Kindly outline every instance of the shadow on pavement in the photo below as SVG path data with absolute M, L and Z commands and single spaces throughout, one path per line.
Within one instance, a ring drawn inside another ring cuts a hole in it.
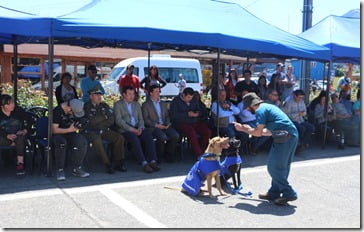
M 250 213 L 255 214 L 267 214 L 279 216 L 285 216 L 290 215 L 295 213 L 296 206 L 291 205 L 283 206 L 278 206 L 271 202 L 258 200 L 256 199 L 245 199 L 248 200 L 252 200 L 259 201 L 261 202 L 257 204 L 259 205 L 254 205 L 247 203 L 238 203 L 235 207 L 231 207 L 231 208 L 235 208 L 250 212 Z

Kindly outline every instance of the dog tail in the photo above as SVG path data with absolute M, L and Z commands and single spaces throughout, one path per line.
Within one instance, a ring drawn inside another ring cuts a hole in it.
M 164 186 L 165 189 L 175 190 L 177 191 L 181 191 L 184 189 L 172 186 Z

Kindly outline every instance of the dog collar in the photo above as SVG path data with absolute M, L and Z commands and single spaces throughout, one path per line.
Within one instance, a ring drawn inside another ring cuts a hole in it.
M 217 157 L 218 155 L 211 153 L 206 153 L 201 156 L 203 157 Z

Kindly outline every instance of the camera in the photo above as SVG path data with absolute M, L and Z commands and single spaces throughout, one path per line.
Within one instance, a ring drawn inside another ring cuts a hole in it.
M 88 118 L 84 117 L 80 118 L 74 118 L 73 122 L 75 127 L 81 130 L 85 129 L 90 120 Z

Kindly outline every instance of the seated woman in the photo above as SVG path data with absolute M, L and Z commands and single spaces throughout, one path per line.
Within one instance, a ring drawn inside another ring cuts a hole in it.
M 61 85 L 57 87 L 55 93 L 58 105 L 59 105 L 64 102 L 67 101 L 71 100 L 75 98 L 77 99 L 78 98 L 76 88 L 70 84 L 72 77 L 72 75 L 68 72 L 66 72 L 62 74 L 61 79 Z
M 27 131 L 24 126 L 24 119 L 18 114 L 14 111 L 15 107 L 14 101 L 12 97 L 8 95 L 4 94 L 0 96 L 0 105 L 1 109 L 0 114 L 0 146 L 15 146 L 17 157 L 16 174 L 21 175 L 25 174 L 24 165 L 24 157 L 25 143 Z

